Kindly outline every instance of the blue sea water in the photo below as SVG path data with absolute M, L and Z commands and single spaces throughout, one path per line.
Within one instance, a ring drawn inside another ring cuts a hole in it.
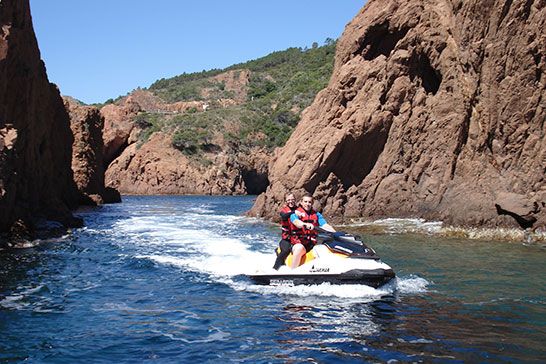
M 242 215 L 252 206 L 252 197 L 154 196 L 140 197 L 125 197 L 123 203 L 78 211 L 87 225 L 62 238 L 43 242 L 35 248 L 0 252 L 0 362 L 91 363 L 276 362 L 435 362 L 442 363 L 479 362 L 546 362 L 546 251 L 543 246 L 491 241 L 476 241 L 408 233 L 364 234 L 365 239 L 398 274 L 396 281 L 379 289 L 355 285 L 339 286 L 326 284 L 315 286 L 277 287 L 256 286 L 243 275 L 272 265 L 279 232 L 278 226 Z

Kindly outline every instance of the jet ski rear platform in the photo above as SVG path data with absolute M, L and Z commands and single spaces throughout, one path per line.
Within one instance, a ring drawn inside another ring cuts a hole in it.
M 287 266 L 283 266 L 277 271 L 272 268 L 266 271 L 259 271 L 248 276 L 257 284 L 268 285 L 284 285 L 319 284 L 327 282 L 333 284 L 362 284 L 377 288 L 387 283 L 394 278 L 395 274 L 391 267 L 381 261 L 375 251 L 364 244 L 359 237 L 340 232 L 332 233 L 321 230 L 318 236 L 318 244 L 303 257 L 299 267 L 290 270 L 291 254 L 286 260 Z

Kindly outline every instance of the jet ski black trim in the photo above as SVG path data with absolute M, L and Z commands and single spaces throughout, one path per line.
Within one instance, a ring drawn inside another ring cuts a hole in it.
M 323 241 L 323 244 L 327 246 L 330 250 L 342 254 L 347 255 L 352 258 L 356 258 L 369 259 L 379 260 L 380 258 L 375 252 L 374 250 L 366 246 L 363 242 L 356 240 L 335 239 L 330 241 Z
M 361 237 L 345 233 L 346 232 L 330 232 L 319 227 L 315 227 L 318 233 L 317 240 L 318 244 L 324 244 L 332 251 L 347 255 L 353 258 L 362 258 L 379 260 L 380 258 L 373 249 L 369 247 L 363 242 Z
M 367 270 L 355 269 L 350 271 L 338 274 L 286 274 L 264 275 L 248 275 L 255 283 L 262 285 L 288 285 L 286 286 L 320 284 L 326 282 L 334 284 L 364 284 L 372 287 L 377 288 L 387 283 L 395 277 L 395 272 L 391 269 L 381 269 Z

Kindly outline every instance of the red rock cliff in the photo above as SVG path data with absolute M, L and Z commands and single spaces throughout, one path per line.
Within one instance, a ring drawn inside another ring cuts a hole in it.
M 41 59 L 32 24 L 28 0 L 1 0 L 0 5 L 0 231 L 6 231 L 19 218 L 29 223 L 33 218 L 40 217 L 61 221 L 66 225 L 74 225 L 80 222 L 70 214 L 70 208 L 75 207 L 78 199 L 78 193 L 72 177 L 71 164 L 71 147 L 73 139 L 70 128 L 69 117 L 64 107 L 58 89 L 48 81 L 44 64 Z
M 172 136 L 165 130 L 153 133 L 145 142 L 139 141 L 139 134 L 143 131 L 134 120 L 140 112 L 182 112 L 190 107 L 203 111 L 204 101 L 191 101 L 168 104 L 148 91 L 136 90 L 115 104 L 106 105 L 100 111 L 105 120 L 103 133 L 105 149 L 105 160 L 108 165 L 105 175 L 106 184 L 111 188 L 116 189 L 125 194 L 197 194 L 230 195 L 255 194 L 258 188 L 261 193 L 267 185 L 267 165 L 269 157 L 263 148 L 254 148 L 249 151 L 234 151 L 228 147 L 229 143 L 221 138 L 215 138 L 214 142 L 223 150 L 213 150 L 201 156 L 207 163 L 196 162 L 172 146 Z M 215 77 L 224 80 L 233 91 L 236 97 L 232 102 L 241 103 L 247 97 L 243 89 L 244 81 L 233 78 L 236 73 L 228 72 Z M 248 78 L 247 72 L 240 72 L 244 79 Z
M 270 187 L 257 200 L 250 214 L 269 216 L 275 214 L 286 190 L 314 192 L 328 216 L 341 218 L 418 217 L 441 220 L 454 225 L 506 226 L 516 224 L 511 215 L 524 227 L 546 226 L 546 75 L 545 0 L 483 0 L 461 1 L 437 0 L 370 0 L 346 28 L 338 44 L 334 72 L 328 87 L 319 94 L 284 147 L 276 153 L 270 165 Z
M 104 173 L 104 145 L 102 132 L 104 124 L 104 119 L 99 110 L 95 107 L 82 105 L 77 101 L 69 97 L 63 97 L 64 105 L 69 114 L 72 133 L 74 137 L 74 142 L 72 146 L 72 170 L 74 174 L 74 180 L 81 194 L 80 203 L 93 205 L 111 202 L 120 202 L 121 199 L 118 192 L 111 188 L 105 188 Z

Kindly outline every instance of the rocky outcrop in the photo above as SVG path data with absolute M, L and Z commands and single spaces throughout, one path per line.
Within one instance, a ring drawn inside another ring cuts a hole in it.
M 105 105 L 100 111 L 105 120 L 103 135 L 105 147 L 104 151 L 105 165 L 109 165 L 117 157 L 131 144 L 137 142 L 140 131 L 135 122 L 135 118 L 138 114 L 143 112 L 159 114 L 176 114 L 191 111 L 199 112 L 206 111 L 212 102 L 221 107 L 226 107 L 240 104 L 246 100 L 250 72 L 246 70 L 234 70 L 222 73 L 213 77 L 208 81 L 212 84 L 222 84 L 225 91 L 233 93 L 233 98 L 208 99 L 214 95 L 214 89 L 205 88 L 200 92 L 204 100 L 179 101 L 172 103 L 168 103 L 147 90 L 138 89 L 133 91 L 127 96 L 122 98 L 116 103 Z
M 244 103 L 246 101 L 249 81 L 251 72 L 245 69 L 238 69 L 220 73 L 220 74 L 213 77 L 211 81 L 222 84 L 224 89 L 234 96 L 230 99 L 223 99 L 224 104 L 232 105 Z M 201 94 L 203 98 L 207 99 L 211 97 L 213 91 L 208 89 L 204 89 Z
M 137 140 L 137 131 L 133 122 L 134 117 L 143 109 L 139 102 L 131 97 L 127 97 L 119 104 L 110 104 L 103 107 L 100 112 L 104 119 L 103 135 L 104 149 L 104 163 L 105 167 L 118 157 L 129 144 Z M 151 102 L 147 98 L 144 102 Z
M 497 198 L 501 193 L 517 194 L 533 207 L 522 212 L 531 227 L 545 227 L 546 155 L 546 60 L 544 56 L 546 48 L 546 3 L 542 0 L 478 0 L 468 1 L 430 0 L 426 1 L 370 0 L 347 27 L 337 46 L 334 73 L 327 88 L 319 93 L 314 102 L 304 113 L 301 121 L 284 148 L 277 152 L 270 166 L 270 187 L 257 200 L 250 214 L 270 217 L 275 212 L 287 190 L 314 192 L 327 215 L 337 219 L 393 217 L 419 217 L 442 220 L 451 225 L 508 226 L 517 225 L 516 220 L 502 212 L 507 210 Z
M 106 105 L 99 110 L 105 121 L 103 129 L 104 151 L 104 165 L 107 166 L 123 152 L 129 145 L 138 141 L 138 135 L 141 130 L 135 122 L 135 117 L 140 113 L 144 112 L 164 114 L 179 113 L 193 109 L 197 111 L 202 111 L 206 109 L 207 102 L 203 101 L 197 101 L 177 102 L 170 104 L 165 102 L 150 92 L 145 90 L 137 89 L 116 103 Z
M 81 224 L 81 220 L 74 218 L 69 209 L 76 207 L 79 195 L 72 177 L 71 162 L 71 148 L 73 139 L 70 128 L 69 118 L 57 88 L 48 81 L 45 67 L 41 59 L 32 24 L 28 0 L 1 0 L 0 5 L 0 232 L 8 231 L 11 226 L 31 225 L 36 218 L 43 218 L 60 221 L 66 226 L 76 226 Z
M 256 151 L 241 158 L 225 153 L 212 154 L 210 162 L 203 164 L 189 158 L 171 145 L 171 137 L 161 132 L 152 135 L 148 142 L 141 145 L 134 143 L 128 146 L 119 157 L 112 162 L 106 173 L 106 178 L 108 186 L 118 189 L 122 194 L 200 194 L 223 195 L 242 194 L 253 193 L 252 189 L 261 184 L 264 190 L 267 185 L 267 162 L 269 157 L 264 152 Z
M 269 184 L 267 176 L 269 157 L 264 148 L 255 148 L 240 150 L 233 148 L 223 135 L 216 135 L 210 145 L 210 151 L 200 151 L 198 155 L 188 156 L 172 146 L 172 135 L 167 134 L 173 130 L 167 130 L 153 134 L 150 138 L 141 138 L 140 135 L 147 126 L 139 124 L 138 115 L 160 115 L 167 118 L 186 112 L 205 112 L 211 103 L 221 108 L 240 104 L 247 99 L 247 88 L 250 72 L 244 69 L 224 72 L 209 79 L 207 84 L 214 85 L 222 84 L 225 91 L 230 92 L 233 97 L 228 99 L 208 99 L 168 103 L 147 90 L 136 90 L 117 102 L 103 107 L 101 113 L 105 120 L 103 133 L 105 147 L 106 185 L 117 189 L 124 194 L 197 194 L 226 195 L 257 194 L 263 192 Z M 216 93 L 214 88 L 205 88 L 200 91 L 203 98 L 211 97 Z M 237 127 L 233 127 L 232 133 L 237 134 Z M 224 130 L 231 125 L 224 125 Z
M 513 217 L 520 226 L 525 229 L 530 228 L 539 220 L 544 221 L 546 212 L 546 196 L 539 196 L 531 200 L 522 195 L 505 192 L 499 192 L 495 201 L 495 206 L 499 215 L 507 215 Z
M 69 113 L 72 133 L 74 137 L 74 141 L 72 151 L 72 170 L 74 174 L 74 180 L 81 194 L 80 204 L 89 204 L 94 205 L 113 202 L 120 202 L 121 200 L 119 193 L 113 189 L 105 190 L 104 179 L 104 160 L 103 156 L 104 146 L 102 135 L 104 123 L 104 119 L 97 108 L 89 106 L 85 106 L 73 99 L 68 97 L 64 97 L 64 104 L 66 109 Z

